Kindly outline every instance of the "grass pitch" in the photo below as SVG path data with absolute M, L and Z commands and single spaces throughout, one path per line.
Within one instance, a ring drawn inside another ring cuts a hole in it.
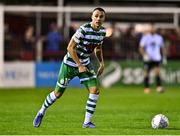
M 94 116 L 93 121 L 96 124 L 97 128 L 93 129 L 82 129 L 82 123 L 84 119 L 85 106 L 87 100 L 88 94 L 85 88 L 68 88 L 65 93 L 64 96 L 48 109 L 41 125 L 39 128 L 33 128 L 32 122 L 36 114 L 44 100 L 46 96 L 50 91 L 50 88 L 26 89 L 28 88 L 6 89 L 0 89 L 0 135 L 10 135 L 12 134 L 17 135 L 21 134 L 26 135 L 73 135 L 155 135 L 173 135 L 180 134 L 180 89 L 177 87 L 167 87 L 167 91 L 162 94 L 155 93 L 155 89 L 148 95 L 143 94 L 143 88 L 139 86 L 120 86 L 107 89 L 101 89 L 101 93 Z M 151 120 L 154 115 L 160 113 L 165 114 L 169 118 L 170 126 L 166 129 L 161 129 L 155 130 L 151 128 Z

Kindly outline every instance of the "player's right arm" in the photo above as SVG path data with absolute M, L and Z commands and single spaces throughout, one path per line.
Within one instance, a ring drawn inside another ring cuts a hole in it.
M 77 44 L 72 37 L 68 45 L 67 49 L 72 58 L 77 65 L 80 73 L 87 71 L 87 68 L 83 65 L 81 63 L 77 55 L 76 50 Z
M 78 57 L 76 50 L 77 44 L 79 44 L 84 37 L 85 32 L 81 26 L 75 33 L 72 37 L 68 45 L 67 49 L 72 58 L 77 65 L 80 73 L 88 71 L 87 70 L 87 68 L 83 65 L 81 63 Z
M 146 55 L 145 54 L 144 48 L 140 45 L 139 47 L 139 51 L 141 55 L 142 56 Z
M 148 62 L 149 61 L 149 57 L 147 53 L 146 54 L 144 47 L 145 49 L 146 40 L 147 39 L 143 36 L 140 42 L 139 49 L 140 54 L 142 57 L 144 62 Z
M 141 56 L 144 56 L 145 54 L 144 45 L 145 47 L 145 40 L 144 36 L 143 36 L 140 41 L 139 48 L 139 52 Z

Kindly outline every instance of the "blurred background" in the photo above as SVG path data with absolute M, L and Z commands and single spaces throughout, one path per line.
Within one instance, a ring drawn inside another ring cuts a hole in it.
M 107 87 L 114 85 L 127 85 L 131 84 L 140 85 L 143 83 L 143 66 L 141 57 L 138 51 L 139 42 L 143 34 L 145 34 L 148 28 L 148 23 L 154 23 L 158 33 L 162 35 L 164 39 L 167 52 L 168 65 L 164 66 L 161 72 L 164 84 L 171 85 L 180 85 L 180 2 L 177 0 L 168 0 L 164 1 L 160 0 L 135 0 L 137 1 L 129 0 L 78 0 L 78 2 L 73 0 L 26 0 L 22 1 L 14 0 L 0 0 L 0 87 L 52 87 L 55 85 L 60 65 L 63 58 L 66 52 L 67 45 L 71 37 L 80 25 L 91 20 L 91 12 L 96 7 L 101 7 L 105 9 L 106 13 L 106 21 L 104 25 L 107 29 L 107 37 L 103 43 L 104 58 L 106 61 L 106 68 L 104 73 L 100 78 L 102 86 Z M 79 80 L 75 78 L 69 85 L 79 87 Z M 153 76 L 153 72 L 151 76 L 152 78 L 151 83 L 154 83 Z M 94 56 L 91 60 L 95 61 Z

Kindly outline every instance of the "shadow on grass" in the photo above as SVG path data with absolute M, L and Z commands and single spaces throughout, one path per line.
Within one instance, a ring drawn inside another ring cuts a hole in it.
M 180 128 L 172 127 L 170 127 L 165 129 L 169 130 L 180 130 Z

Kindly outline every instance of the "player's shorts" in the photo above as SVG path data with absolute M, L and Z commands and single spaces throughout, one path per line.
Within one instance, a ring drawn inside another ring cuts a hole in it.
M 94 87 L 98 85 L 96 73 L 95 72 L 92 64 L 91 63 L 86 66 L 88 69 L 88 71 L 87 72 L 79 73 L 78 69 L 77 67 L 73 67 L 65 64 L 62 62 L 60 70 L 58 75 L 58 79 L 56 84 L 55 91 L 60 91 L 60 92 L 64 91 L 68 84 L 74 77 L 78 76 L 82 85 L 83 83 L 87 88 Z
M 148 62 L 144 62 L 144 69 L 148 71 L 149 71 L 153 68 L 155 67 L 159 67 L 161 65 L 161 61 L 152 61 Z

